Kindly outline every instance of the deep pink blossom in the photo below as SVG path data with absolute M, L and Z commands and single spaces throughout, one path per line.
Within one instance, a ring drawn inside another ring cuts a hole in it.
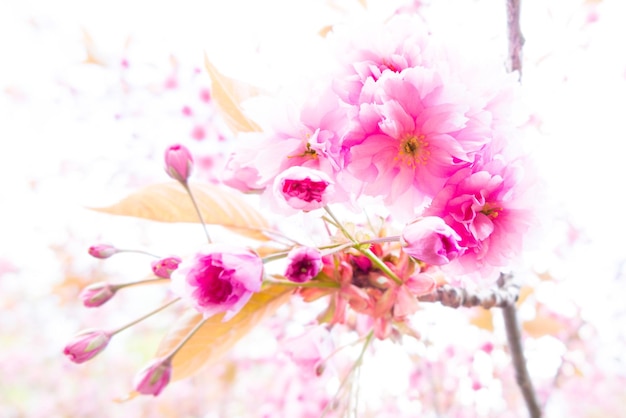
M 84 330 L 76 335 L 65 347 L 63 351 L 66 356 L 72 361 L 76 363 L 82 363 L 87 361 L 94 357 L 105 349 L 111 338 L 111 333 L 100 330 Z
M 461 237 L 439 217 L 431 216 L 418 218 L 405 226 L 402 232 L 401 241 L 404 252 L 419 260 L 428 264 L 440 266 L 448 263 L 461 255 L 464 249 L 459 244 Z
M 522 172 L 518 164 L 506 164 L 502 159 L 496 159 L 486 164 L 461 170 L 452 177 L 435 197 L 429 208 L 425 211 L 425 215 L 441 217 L 446 223 L 454 229 L 461 238 L 460 245 L 468 249 L 453 264 L 461 267 L 460 272 L 477 271 L 487 275 L 496 267 L 503 266 L 521 251 L 522 238 L 531 223 L 531 214 L 528 202 L 520 198 L 523 188 L 520 183 Z
M 165 257 L 167 258 L 160 259 L 151 263 L 152 270 L 154 274 L 158 277 L 165 278 L 170 278 L 173 271 L 177 269 L 182 260 L 178 257 Z
M 309 247 L 296 247 L 289 252 L 287 259 L 289 263 L 284 276 L 291 281 L 301 283 L 308 281 L 315 277 L 321 270 L 323 264 L 320 251 L 318 249 Z
M 98 244 L 89 247 L 88 252 L 93 257 L 101 259 L 105 259 L 110 257 L 118 252 L 118 251 L 114 246 L 106 244 Z
M 476 156 L 490 140 L 489 115 L 477 106 L 462 85 L 443 79 L 441 75 L 432 69 L 419 67 L 405 69 L 401 73 L 387 72 L 376 82 L 370 81 L 364 85 L 355 125 L 344 141 L 344 150 L 347 170 L 364 183 L 364 194 L 383 197 L 388 207 L 402 209 L 417 207 L 438 192 L 448 178 L 460 169 L 474 163 Z
M 259 256 L 250 250 L 229 244 L 209 244 L 191 258 L 183 261 L 171 276 L 172 290 L 193 306 L 207 318 L 219 313 L 225 313 L 223 320 L 226 321 L 233 317 L 248 301 L 254 292 L 258 292 L 261 287 L 263 272 L 263 263 Z
M 88 286 L 81 291 L 80 298 L 83 302 L 83 305 L 87 307 L 98 307 L 102 305 L 111 299 L 115 295 L 116 291 L 116 287 L 110 284 L 105 282 L 97 283 Z
M 169 383 L 172 372 L 172 363 L 171 358 L 160 358 L 152 361 L 134 377 L 134 387 L 136 391 L 142 394 L 149 395 L 158 396 Z
M 330 201 L 334 189 L 332 180 L 324 173 L 320 171 L 299 166 L 294 166 L 286 170 L 276 177 L 274 184 L 274 193 L 276 198 L 283 201 L 292 208 L 297 210 L 310 211 L 324 207 Z
M 193 166 L 193 159 L 189 150 L 184 145 L 176 144 L 168 147 L 165 151 L 164 157 L 165 163 L 165 170 L 170 177 L 182 183 L 186 183 L 191 173 Z

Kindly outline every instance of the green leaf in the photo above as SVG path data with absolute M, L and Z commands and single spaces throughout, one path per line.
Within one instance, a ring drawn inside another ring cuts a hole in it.
M 111 206 L 98 208 L 90 208 L 96 211 L 110 214 L 135 217 L 162 222 L 189 222 L 196 223 L 200 222 L 191 200 L 183 186 L 175 182 L 150 185 L 137 191 Z M 261 231 L 269 229 L 268 221 L 255 209 L 244 200 L 242 195 L 237 194 L 231 190 L 221 186 L 206 184 L 190 185 L 192 192 L 202 214 L 204 221 L 208 224 L 220 225 L 243 235 L 260 240 L 269 240 Z

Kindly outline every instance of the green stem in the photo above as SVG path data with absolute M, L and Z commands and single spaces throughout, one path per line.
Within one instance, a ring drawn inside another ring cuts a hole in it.
M 193 336 L 204 324 L 209 318 L 203 318 L 198 322 L 190 332 L 186 335 L 184 339 L 180 341 L 176 347 L 166 356 L 166 359 L 172 359 Z
M 333 399 L 328 402 L 322 413 L 321 417 L 325 417 L 329 409 L 336 399 L 351 376 L 354 372 L 362 363 L 363 358 L 367 348 L 371 342 L 374 334 L 373 328 L 368 334 L 364 342 L 363 347 L 358 357 L 348 372 L 346 376 L 341 383 Z
M 149 284 L 161 282 L 165 281 L 169 281 L 169 279 L 161 278 L 152 278 L 154 279 L 149 279 L 131 282 L 124 283 L 113 285 L 114 289 L 117 290 L 127 287 L 129 287 L 137 285 Z
M 393 280 L 397 284 L 402 286 L 403 282 L 381 259 L 368 248 L 364 249 L 362 247 L 343 226 L 335 216 L 328 206 L 325 206 L 324 208 L 335 224 L 349 240 L 353 242 L 353 247 L 362 253 L 386 275 Z
M 181 182 L 188 194 L 191 200 L 198 217 L 202 225 L 207 239 L 209 243 L 212 243 L 206 224 L 200 211 L 192 191 L 187 182 Z
M 311 281 L 300 283 L 293 282 L 287 281 L 273 280 L 269 280 L 265 279 L 264 283 L 288 287 L 301 288 L 339 288 L 340 284 L 336 282 L 329 282 Z
M 160 257 L 154 254 L 150 253 L 146 251 L 133 249 L 115 249 L 117 250 L 116 252 L 117 254 L 122 253 L 135 253 L 147 255 L 156 258 L 160 258 Z
M 111 331 L 111 336 L 112 336 L 138 323 L 159 312 L 170 306 L 182 298 L 178 297 L 154 310 L 143 316 L 123 326 L 112 332 Z

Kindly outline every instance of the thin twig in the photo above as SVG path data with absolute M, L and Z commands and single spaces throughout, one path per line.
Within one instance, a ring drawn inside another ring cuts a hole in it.
M 524 399 L 531 418 L 538 418 L 542 416 L 541 409 L 529 375 L 523 351 L 520 327 L 517 317 L 517 312 L 515 303 L 507 306 L 503 307 L 503 314 L 508 343 L 516 377 L 516 381 L 521 390 Z M 507 281 L 511 280 L 510 276 L 501 275 L 499 285 L 503 287 L 507 286 Z

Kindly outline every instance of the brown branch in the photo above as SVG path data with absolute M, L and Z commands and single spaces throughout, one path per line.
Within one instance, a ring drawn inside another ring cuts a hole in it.
M 515 304 L 503 307 L 503 314 L 508 343 L 516 377 L 516 381 L 521 390 L 524 399 L 531 418 L 538 418 L 543 416 L 526 365 L 526 361 L 524 356 L 522 342 L 520 326 L 517 317 L 517 312 Z M 498 284 L 503 288 L 507 286 L 507 282 L 511 282 L 511 277 L 501 276 Z
M 507 16 L 508 38 L 509 62 L 509 71 L 511 72 L 518 71 L 518 76 L 521 81 L 522 65 L 521 55 L 522 53 L 522 47 L 524 43 L 524 38 L 521 32 L 520 23 L 520 4 L 521 0 L 507 0 Z
M 494 307 L 499 307 L 514 306 L 519 294 L 519 286 L 508 279 L 506 285 L 495 289 L 486 290 L 474 293 L 462 288 L 445 285 L 439 287 L 432 293 L 418 297 L 421 302 L 440 302 L 442 305 L 454 308 L 462 307 L 473 307 L 480 306 L 486 309 Z M 501 274 L 501 280 L 505 276 Z

